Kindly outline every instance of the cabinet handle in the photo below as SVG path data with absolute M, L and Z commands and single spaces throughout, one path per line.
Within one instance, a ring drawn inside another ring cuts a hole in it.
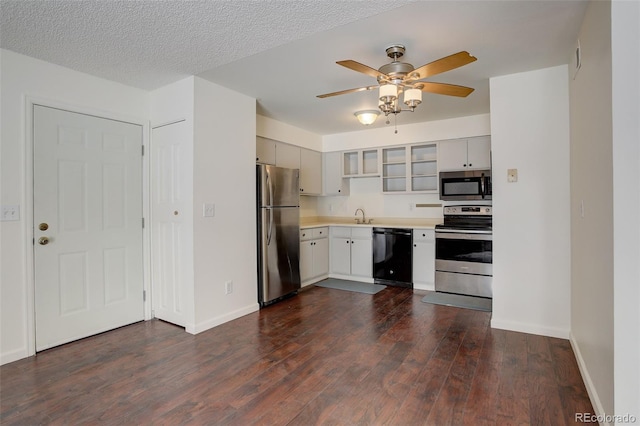
M 338 192 L 340 193 L 341 191 L 339 188 Z
M 414 244 L 414 247 L 417 247 L 417 244 Z
M 426 234 L 423 233 L 422 236 L 425 237 L 426 237 Z
M 469 167 L 472 167 L 472 165 L 473 164 L 469 163 Z
M 300 188 L 300 192 L 303 192 L 305 190 L 302 188 Z

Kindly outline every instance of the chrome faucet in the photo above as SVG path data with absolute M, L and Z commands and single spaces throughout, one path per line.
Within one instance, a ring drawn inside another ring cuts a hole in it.
M 355 211 L 355 214 L 353 214 L 357 216 L 359 210 L 362 214 L 362 221 L 356 218 L 356 223 L 359 224 L 365 224 L 366 222 L 365 217 L 365 213 L 363 209 L 359 208 Z

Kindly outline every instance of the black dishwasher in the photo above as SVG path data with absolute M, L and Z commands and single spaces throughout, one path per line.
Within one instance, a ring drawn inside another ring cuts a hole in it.
M 381 228 L 375 227 L 373 230 L 373 276 L 375 284 L 384 284 L 388 285 L 412 288 L 412 229 L 386 228 Z

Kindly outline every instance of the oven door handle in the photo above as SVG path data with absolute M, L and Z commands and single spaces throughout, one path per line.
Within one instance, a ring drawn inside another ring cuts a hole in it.
M 439 230 L 435 232 L 435 239 L 445 239 L 468 240 L 473 240 L 492 241 L 492 234 L 485 231 L 465 231 L 464 233 L 460 233 L 460 231 L 448 230 Z

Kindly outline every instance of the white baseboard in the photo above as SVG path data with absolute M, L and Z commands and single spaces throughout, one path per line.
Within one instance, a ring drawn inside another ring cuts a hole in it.
M 248 314 L 258 311 L 260 309 L 258 302 L 217 317 L 195 324 L 188 324 L 186 327 L 186 331 L 192 334 L 197 334 Z
M 329 277 L 328 273 L 323 275 L 319 276 L 308 280 L 301 283 L 301 287 L 306 287 L 315 283 L 323 280 Z
M 493 317 L 491 321 L 491 327 L 493 328 L 514 331 L 545 336 L 565 339 L 569 339 L 571 330 L 554 327 L 546 327 L 535 324 L 514 322 L 512 321 L 504 321 L 497 318 Z
M 570 333 L 570 343 L 576 358 L 579 369 L 593 407 L 595 412 L 596 416 L 605 416 L 606 414 L 596 389 L 591 378 L 581 353 L 578 343 L 572 333 Z
M 415 283 L 414 281 L 413 285 L 413 289 L 416 290 L 435 291 L 435 288 L 434 283 Z
M 30 356 L 25 347 L 20 349 L 15 350 L 7 352 L 0 353 L 0 365 L 4 365 Z
M 349 275 L 335 274 L 331 274 L 330 272 L 329 277 L 330 278 L 342 279 L 347 280 L 361 282 L 369 283 L 373 283 L 374 282 L 373 278 L 362 277 Z

